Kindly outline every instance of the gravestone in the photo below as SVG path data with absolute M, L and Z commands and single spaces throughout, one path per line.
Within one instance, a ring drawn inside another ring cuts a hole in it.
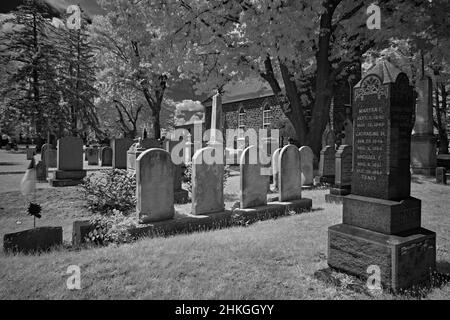
M 47 169 L 43 161 L 41 159 L 36 165 L 36 177 L 37 181 L 47 181 Z
M 98 165 L 99 157 L 99 151 L 98 147 L 89 147 L 86 149 L 87 155 L 88 166 L 89 165 Z
M 437 167 L 436 170 L 436 183 L 439 184 L 447 184 L 446 169 L 447 168 L 441 167 Z
M 31 160 L 36 153 L 36 152 L 35 148 L 29 148 L 27 145 L 26 150 L 26 158 L 27 160 Z
M 162 149 L 155 148 L 151 148 L 140 154 L 136 161 L 136 196 L 137 200 L 136 209 L 141 223 L 147 223 L 156 222 L 173 218 L 175 212 L 174 207 L 173 185 L 174 167 L 169 153 Z
M 194 155 L 192 161 L 192 214 L 199 215 L 214 213 L 224 211 L 223 185 L 224 163 L 218 163 L 208 160 L 208 155 L 214 154 L 218 150 L 215 148 L 208 147 L 198 150 Z
M 54 247 L 62 245 L 63 237 L 63 231 L 62 227 L 40 227 L 13 233 L 5 234 L 3 243 L 5 252 L 22 253 L 34 253 L 42 251 L 47 251 Z
M 272 168 L 274 187 L 274 191 L 277 192 L 278 192 L 279 188 L 279 171 L 278 173 L 279 165 L 279 159 L 281 148 L 279 148 L 275 150 L 273 155 L 272 158 Z
M 57 150 L 53 148 L 52 144 L 47 143 L 42 146 L 41 151 L 41 160 L 43 161 L 47 168 L 56 168 L 57 166 Z
M 328 263 L 330 267 L 364 278 L 370 275 L 366 272 L 370 266 L 377 266 L 380 270 L 381 283 L 383 287 L 397 291 L 429 280 L 430 272 L 434 270 L 436 265 L 436 234 L 421 227 L 421 201 L 410 196 L 411 177 L 409 172 L 412 120 L 414 105 L 413 91 L 407 76 L 388 62 L 381 62 L 370 70 L 354 88 L 354 121 L 353 170 L 352 177 L 351 194 L 343 198 L 343 223 L 330 227 L 328 231 Z
M 336 153 L 335 166 L 336 170 L 335 181 L 334 185 L 330 189 L 330 194 L 325 195 L 326 202 L 342 203 L 343 196 L 350 194 L 351 190 L 352 166 L 352 147 L 347 145 L 341 145 Z
M 328 145 L 323 148 L 320 153 L 319 168 L 319 172 L 320 182 L 325 183 L 334 183 L 335 177 L 335 151 L 334 147 Z
M 102 147 L 100 150 L 100 165 L 103 166 L 112 166 L 112 150 L 111 148 L 106 146 L 107 147 Z
M 258 160 L 257 148 L 254 146 L 250 146 L 243 151 L 240 160 L 240 208 L 243 209 L 261 206 L 265 206 L 267 203 L 267 185 L 269 176 L 263 175 L 261 171 L 262 167 Z
M 282 148 L 280 152 L 278 172 L 279 172 L 279 201 L 289 201 L 294 200 L 301 199 L 301 183 L 300 160 L 300 154 L 297 147 L 293 144 L 289 144 Z
M 332 146 L 334 149 L 336 137 L 334 132 L 330 125 L 330 123 L 328 123 L 322 135 L 322 149 L 327 146 Z
M 342 143 L 342 145 L 346 145 L 353 146 L 353 125 L 351 120 L 350 119 L 346 119 L 344 122 L 344 137 Z
M 413 173 L 431 176 L 435 174 L 436 164 L 436 139 L 434 134 L 433 119 L 433 86 L 431 78 L 427 77 L 418 81 L 417 92 L 418 92 L 418 96 L 415 113 L 416 111 L 415 123 L 412 134 L 411 141 L 411 166 Z
M 120 138 L 118 139 L 113 139 L 111 142 L 111 146 L 113 154 L 112 163 L 113 168 L 118 169 L 126 169 L 127 167 L 127 152 L 132 145 L 133 144 L 133 140 L 128 138 Z
M 86 175 L 86 171 L 83 168 L 83 143 L 81 138 L 75 137 L 64 137 L 59 139 L 57 143 L 58 144 L 57 149 L 58 153 L 57 162 L 57 168 L 52 179 L 50 179 L 50 185 L 55 187 L 66 186 L 74 186 L 80 184 Z
M 174 180 L 173 184 L 174 188 L 174 201 L 178 204 L 185 203 L 189 201 L 189 196 L 188 191 L 183 189 L 182 186 L 183 174 L 184 168 L 183 164 L 174 164 Z M 173 149 L 182 141 L 165 140 L 165 150 L 172 155 Z M 188 155 L 185 154 L 185 150 L 183 148 L 183 152 L 179 155 L 184 161 Z
M 303 146 L 299 148 L 301 167 L 301 175 L 302 187 L 306 187 L 307 188 L 312 186 L 313 184 L 313 178 L 314 173 L 313 168 L 314 154 L 311 148 L 307 146 Z
M 161 148 L 161 144 L 158 140 L 150 138 L 147 138 L 143 139 L 140 137 L 138 141 L 131 146 L 127 152 L 127 170 L 132 171 L 134 171 L 136 166 L 136 161 L 140 154 L 147 150 L 151 148 Z

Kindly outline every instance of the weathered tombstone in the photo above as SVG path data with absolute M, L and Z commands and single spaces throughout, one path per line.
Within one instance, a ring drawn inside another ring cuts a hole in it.
M 127 167 L 127 152 L 132 145 L 133 144 L 133 140 L 128 138 L 120 138 L 118 139 L 113 139 L 111 142 L 111 146 L 113 153 L 112 164 L 113 168 L 118 169 L 126 169 Z
M 26 150 L 26 158 L 27 160 L 31 160 L 36 153 L 35 150 L 35 148 L 29 148 L 27 145 Z
M 183 164 L 174 164 L 174 179 L 173 183 L 174 189 L 174 202 L 178 204 L 181 203 L 186 203 L 189 199 L 189 195 L 187 190 L 182 189 L 183 171 Z M 165 150 L 171 154 L 172 154 L 173 148 L 182 142 L 178 141 L 166 140 L 165 143 Z M 179 156 L 184 160 L 187 159 L 188 154 L 186 156 L 183 149 L 183 154 Z
M 435 173 L 437 159 L 436 158 L 436 139 L 434 134 L 433 119 L 433 87 L 431 78 L 427 77 L 418 81 L 418 85 L 417 89 L 418 93 L 418 97 L 415 112 L 416 112 L 415 123 L 412 134 L 411 141 L 411 165 L 413 173 L 431 176 Z
M 54 177 L 50 180 L 50 184 L 55 187 L 64 186 L 74 186 L 80 184 L 86 175 L 86 171 L 83 168 L 83 143 L 81 139 L 77 137 L 65 137 L 58 140 L 58 145 L 57 149 L 58 153 L 57 162 L 57 169 L 54 173 Z
M 173 218 L 175 212 L 174 210 L 173 183 L 174 167 L 169 153 L 162 149 L 152 148 L 140 154 L 136 161 L 136 196 L 137 200 L 136 209 L 141 223 L 147 223 L 165 220 Z
M 436 183 L 439 184 L 447 184 L 446 169 L 447 168 L 441 167 L 437 167 L 436 170 Z
M 336 139 L 335 134 L 329 123 L 328 123 L 322 135 L 322 149 L 327 146 L 331 146 L 334 148 Z
M 299 148 L 301 167 L 301 175 L 302 187 L 306 187 L 307 188 L 312 186 L 313 184 L 313 180 L 314 176 L 313 167 L 314 154 L 311 148 L 307 146 L 303 146 Z
M 37 181 L 47 181 L 47 169 L 43 161 L 41 159 L 36 165 L 36 177 Z
M 87 155 L 88 166 L 89 165 L 98 165 L 99 157 L 99 151 L 98 147 L 89 147 L 86 149 Z
M 351 190 L 352 166 L 352 147 L 347 145 L 341 145 L 336 153 L 335 166 L 336 172 L 334 185 L 330 189 L 330 194 L 325 195 L 326 202 L 331 202 L 342 203 L 343 196 L 350 194 Z
M 320 153 L 319 167 L 319 171 L 320 181 L 324 183 L 334 183 L 335 177 L 335 151 L 334 147 L 328 145 L 323 148 Z
M 301 199 L 301 183 L 300 160 L 300 154 L 297 147 L 293 144 L 289 144 L 282 148 L 280 152 L 279 165 L 278 171 L 279 173 L 279 202 Z
M 421 201 L 410 196 L 410 155 L 412 120 L 414 105 L 413 91 L 407 76 L 388 62 L 381 62 L 371 69 L 354 89 L 354 130 L 352 193 L 343 199 L 343 223 L 329 228 L 328 264 L 332 267 L 366 279 L 369 275 L 367 271 L 370 266 L 378 267 L 382 287 L 397 291 L 428 280 L 436 265 L 436 234 L 421 227 Z
M 51 248 L 62 244 L 63 236 L 63 232 L 62 227 L 40 227 L 17 232 L 4 235 L 4 241 L 3 243 L 5 252 L 12 252 L 33 253 L 50 250 Z
M 41 161 L 42 159 L 47 168 L 56 168 L 57 166 L 57 150 L 53 148 L 52 144 L 47 143 L 42 146 L 41 151 Z
M 199 215 L 214 213 L 224 211 L 223 184 L 224 164 L 213 161 L 209 158 L 210 154 L 214 156 L 218 149 L 210 147 L 199 149 L 194 155 L 192 161 L 192 214 Z
M 112 164 L 112 149 L 109 147 L 102 147 L 100 150 L 100 165 L 103 166 L 111 166 Z
M 262 166 L 258 162 L 257 148 L 254 146 L 250 146 L 243 151 L 240 160 L 240 208 L 243 209 L 254 207 L 263 206 L 267 204 L 267 190 L 268 176 L 262 174 L 261 170 Z
M 278 173 L 279 165 L 279 159 L 281 148 L 279 148 L 275 150 L 272 157 L 272 169 L 274 186 L 274 190 L 276 193 L 279 189 L 279 171 Z

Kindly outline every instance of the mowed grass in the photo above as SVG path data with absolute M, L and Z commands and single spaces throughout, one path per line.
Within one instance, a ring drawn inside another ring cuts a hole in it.
M 327 267 L 326 261 L 327 249 L 327 228 L 341 221 L 342 207 L 324 203 L 325 190 L 305 191 L 302 195 L 313 199 L 313 212 L 260 222 L 247 227 L 239 227 L 163 238 L 143 239 L 131 244 L 78 251 L 58 250 L 34 256 L 0 254 L 0 299 L 375 299 L 408 298 L 386 294 L 375 297 L 353 292 L 345 288 L 328 285 L 314 278 L 314 272 Z M 422 220 L 424 226 L 438 233 L 437 244 L 438 271 L 450 274 L 450 196 L 450 186 L 437 186 L 430 180 L 421 179 L 413 182 L 413 195 L 423 200 Z M 81 270 L 81 290 L 67 290 L 66 281 L 69 276 L 66 272 L 69 265 L 78 265 Z M 450 299 L 450 283 L 438 288 L 433 288 L 426 298 Z

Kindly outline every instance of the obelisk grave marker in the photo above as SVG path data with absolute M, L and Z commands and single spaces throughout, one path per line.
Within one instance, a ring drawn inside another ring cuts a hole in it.
M 383 61 L 372 68 L 355 87 L 353 114 L 354 124 L 353 167 L 351 194 L 343 198 L 343 223 L 329 228 L 328 263 L 330 267 L 365 278 L 370 275 L 366 272 L 370 266 L 379 267 L 382 287 L 396 290 L 407 288 L 429 279 L 430 272 L 435 269 L 436 259 L 436 234 L 421 227 L 421 200 L 410 197 L 410 154 L 411 132 L 413 125 L 414 99 L 413 90 L 406 75 L 388 62 Z

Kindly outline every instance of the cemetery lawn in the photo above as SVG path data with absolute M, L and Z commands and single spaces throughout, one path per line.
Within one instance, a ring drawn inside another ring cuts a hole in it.
M 324 203 L 325 190 L 304 191 L 302 195 L 313 199 L 313 212 L 260 222 L 246 227 L 239 227 L 163 238 L 145 239 L 129 244 L 73 251 L 61 248 L 52 252 L 34 256 L 0 254 L 0 299 L 404 299 L 408 296 L 395 296 L 385 293 L 376 297 L 323 283 L 314 278 L 314 272 L 327 267 L 327 227 L 341 222 L 342 206 Z M 437 232 L 437 259 L 439 272 L 450 274 L 450 186 L 436 185 L 429 179 L 413 179 L 412 195 L 422 200 L 422 223 L 424 227 Z M 70 225 L 72 221 L 88 214 L 72 188 L 52 189 L 52 196 L 48 194 L 46 207 L 54 211 L 48 221 L 52 225 Z M 17 201 L 11 193 L 1 195 L 3 208 L 0 212 L 0 233 L 11 232 L 10 226 L 18 217 Z M 70 291 L 66 288 L 67 268 L 71 265 L 78 265 L 81 270 L 81 290 Z M 438 288 L 432 289 L 425 298 L 431 299 L 450 299 L 450 284 L 445 284 Z M 236 177 L 232 177 L 228 188 L 234 189 Z M 228 192 L 227 197 L 235 199 L 233 193 Z M 6 213 L 13 207 L 16 213 Z M 23 220 L 31 219 L 20 214 Z M 48 190 L 39 190 L 45 194 Z

